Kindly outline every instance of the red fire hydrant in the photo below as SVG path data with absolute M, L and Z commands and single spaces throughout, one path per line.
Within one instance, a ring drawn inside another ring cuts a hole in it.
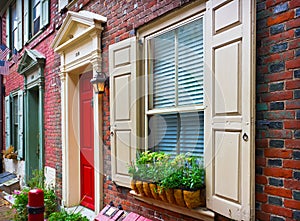
M 44 194 L 43 190 L 39 189 L 32 189 L 34 190 L 30 190 L 28 194 L 28 203 L 27 207 L 28 211 L 28 221 L 44 221 L 44 209 L 45 211 L 44 202 Z

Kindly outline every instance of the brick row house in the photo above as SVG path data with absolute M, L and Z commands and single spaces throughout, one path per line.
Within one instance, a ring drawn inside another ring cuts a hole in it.
M 98 214 L 102 207 L 112 201 L 126 210 L 135 212 L 153 220 L 300 220 L 300 150 L 299 134 L 300 42 L 300 3 L 295 0 L 278 1 L 274 0 L 174 0 L 115 1 L 61 0 L 27 0 L 1 1 L 1 45 L 7 46 L 11 52 L 6 58 L 10 72 L 0 75 L 1 97 L 1 110 L 2 150 L 13 146 L 18 159 L 2 159 L 4 170 L 17 173 L 25 186 L 35 169 L 44 170 L 46 181 L 54 184 L 62 206 L 68 207 L 80 204 Z M 188 209 L 139 196 L 130 190 L 129 164 L 136 159 L 137 153 L 145 150 L 162 151 L 175 155 L 188 152 L 204 158 L 206 173 L 206 208 Z M 95 93 L 91 81 L 100 76 L 107 76 L 103 94 Z

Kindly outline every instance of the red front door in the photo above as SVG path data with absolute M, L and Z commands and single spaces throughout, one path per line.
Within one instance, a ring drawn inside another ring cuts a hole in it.
M 79 84 L 80 88 L 80 152 L 81 190 L 81 205 L 82 205 L 91 209 L 94 210 L 94 163 L 94 130 L 93 107 L 93 89 L 90 81 L 92 77 L 92 72 L 90 72 L 81 75 Z

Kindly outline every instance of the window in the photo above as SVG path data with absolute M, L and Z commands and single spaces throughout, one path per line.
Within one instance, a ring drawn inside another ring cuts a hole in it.
M 31 29 L 34 36 L 40 29 L 40 17 L 41 13 L 40 0 L 32 0 L 32 29 Z
M 23 91 L 18 91 L 17 93 L 13 93 L 13 94 L 5 97 L 5 124 L 6 144 L 6 148 L 10 147 L 8 146 L 13 146 L 18 152 L 18 158 L 21 159 L 24 157 L 23 154 Z
M 40 32 L 49 22 L 49 0 L 24 0 L 24 8 L 23 12 L 24 22 L 24 41 L 25 43 Z
M 19 50 L 21 48 L 22 42 L 22 2 L 20 1 L 16 1 L 9 6 L 6 12 L 6 44 L 11 50 L 15 49 Z
M 148 148 L 157 151 L 161 151 L 175 155 L 181 153 L 191 152 L 194 156 L 203 156 L 204 150 L 204 139 L 203 84 L 203 73 L 204 69 L 203 64 L 203 18 L 200 18 L 174 27 L 166 31 L 147 38 L 145 43 L 148 47 L 149 64 L 149 79 L 151 79 L 148 84 L 149 107 L 146 113 L 148 121 L 148 132 L 149 136 L 148 143 Z

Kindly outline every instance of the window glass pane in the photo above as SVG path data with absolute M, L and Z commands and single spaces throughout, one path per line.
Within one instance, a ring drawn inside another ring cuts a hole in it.
M 203 156 L 204 152 L 204 114 L 202 110 L 201 112 L 185 113 L 181 113 L 180 116 L 180 140 L 179 138 L 180 146 L 180 153 L 185 153 L 190 152 L 194 156 Z
M 203 38 L 203 26 L 202 19 L 200 19 L 178 28 L 178 106 L 186 105 L 199 104 L 203 103 Z
M 175 106 L 175 31 L 171 31 L 154 38 L 151 41 L 151 45 L 153 45 L 153 54 L 154 58 L 153 65 L 153 107 L 156 108 L 168 107 Z
M 177 153 L 177 148 L 178 126 L 178 115 L 176 114 L 167 114 L 163 115 L 155 115 L 149 118 L 149 148 L 155 151 L 161 151 L 170 154 L 172 154 L 174 157 Z
M 13 110 L 12 114 L 13 114 L 12 118 L 13 122 L 13 129 L 12 140 L 12 144 L 15 148 L 15 150 L 17 149 L 18 145 L 18 115 L 18 96 L 14 96 L 13 98 L 13 102 L 12 104 Z
M 175 156 L 179 153 L 185 153 L 189 152 L 194 156 L 203 156 L 204 150 L 204 114 L 202 110 L 201 112 L 197 112 L 174 114 L 169 114 L 155 115 L 150 117 L 149 122 L 149 149 L 156 151 L 161 151 Z

